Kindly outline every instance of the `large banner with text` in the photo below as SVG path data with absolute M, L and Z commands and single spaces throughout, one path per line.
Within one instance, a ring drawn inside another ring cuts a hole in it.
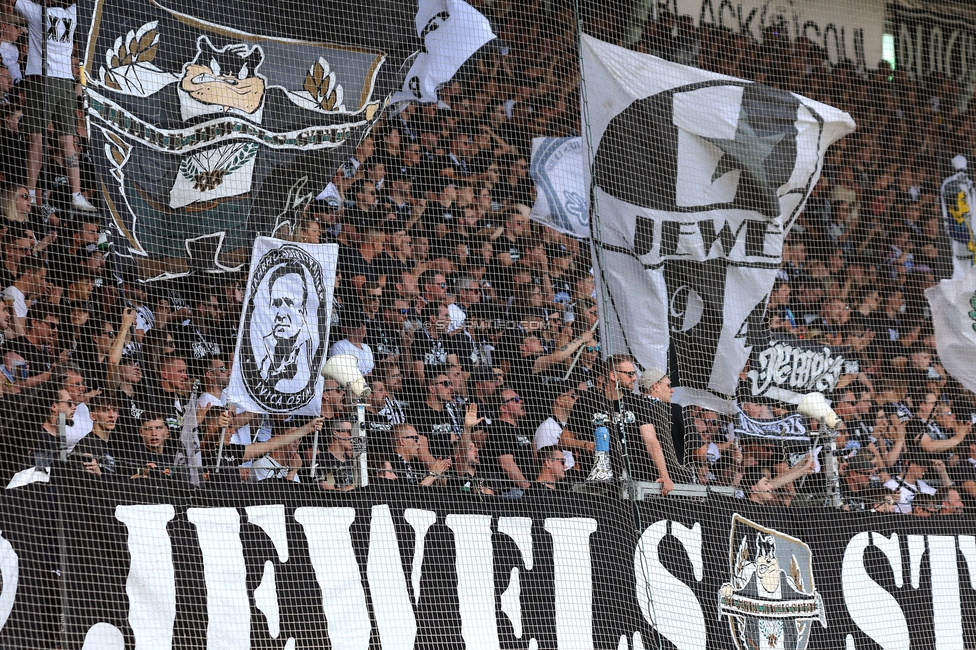
M 180 493 L 165 486 L 85 483 L 59 486 L 57 502 L 51 484 L 35 484 L 6 492 L 0 505 L 0 647 L 33 649 L 47 610 L 64 612 L 66 648 L 111 650 L 181 648 L 383 648 L 552 649 L 735 648 L 955 648 L 976 646 L 976 540 L 970 515 L 934 519 L 818 510 L 773 510 L 730 499 L 695 502 L 665 498 L 633 506 L 614 497 L 530 490 L 520 503 L 480 498 L 448 491 L 380 487 L 332 496 L 306 486 L 252 486 L 244 490 Z

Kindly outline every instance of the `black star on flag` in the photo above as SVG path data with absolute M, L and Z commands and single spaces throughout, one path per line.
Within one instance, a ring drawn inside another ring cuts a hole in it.
M 776 146 L 782 141 L 786 134 L 782 133 L 765 136 L 758 135 L 753 127 L 740 116 L 734 139 L 704 138 L 724 151 L 712 177 L 713 182 L 732 170 L 741 170 L 756 179 L 760 192 L 757 201 L 763 204 L 763 214 L 779 213 L 779 202 L 776 188 L 771 184 L 769 176 L 766 171 L 766 164 Z
M 844 112 L 784 91 L 675 64 L 583 36 L 581 48 L 590 91 L 585 109 L 593 139 L 586 150 L 595 152 L 592 169 L 592 235 L 601 259 L 593 267 L 599 271 L 598 288 L 606 292 L 608 313 L 601 313 L 601 337 L 611 354 L 630 353 L 641 368 L 670 368 L 676 388 L 675 401 L 681 405 L 698 404 L 729 414 L 739 375 L 755 344 L 769 338 L 762 316 L 782 257 L 783 240 L 817 180 L 826 146 L 854 129 L 853 121 Z

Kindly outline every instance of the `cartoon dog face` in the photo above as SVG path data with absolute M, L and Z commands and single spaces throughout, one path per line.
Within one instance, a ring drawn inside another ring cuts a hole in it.
M 263 61 L 263 52 L 259 46 L 249 46 L 241 43 L 229 45 L 217 51 L 206 36 L 198 38 L 198 51 L 194 60 L 186 65 L 180 87 L 194 99 L 204 104 L 224 106 L 226 110 L 235 109 L 251 115 L 261 107 L 265 91 L 265 79 L 256 72 Z

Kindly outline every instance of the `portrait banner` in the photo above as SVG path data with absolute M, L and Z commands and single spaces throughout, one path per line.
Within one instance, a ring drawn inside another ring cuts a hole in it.
M 260 236 L 255 241 L 230 382 L 226 392 L 229 403 L 249 412 L 262 413 L 281 413 L 318 416 L 322 393 L 321 369 L 326 359 L 338 252 L 338 244 L 300 244 Z

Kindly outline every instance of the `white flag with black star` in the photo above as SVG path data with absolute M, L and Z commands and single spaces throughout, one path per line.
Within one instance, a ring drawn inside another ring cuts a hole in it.
M 683 404 L 697 403 L 727 412 L 753 342 L 762 340 L 763 314 L 782 256 L 783 242 L 818 179 L 828 146 L 856 128 L 849 114 L 799 95 L 626 50 L 584 35 L 581 44 L 585 91 L 584 148 L 591 156 L 591 217 L 598 288 L 607 283 L 609 313 L 601 313 L 602 339 L 610 344 L 603 349 L 633 355 L 641 367 L 669 368 L 677 363 L 676 401 Z

